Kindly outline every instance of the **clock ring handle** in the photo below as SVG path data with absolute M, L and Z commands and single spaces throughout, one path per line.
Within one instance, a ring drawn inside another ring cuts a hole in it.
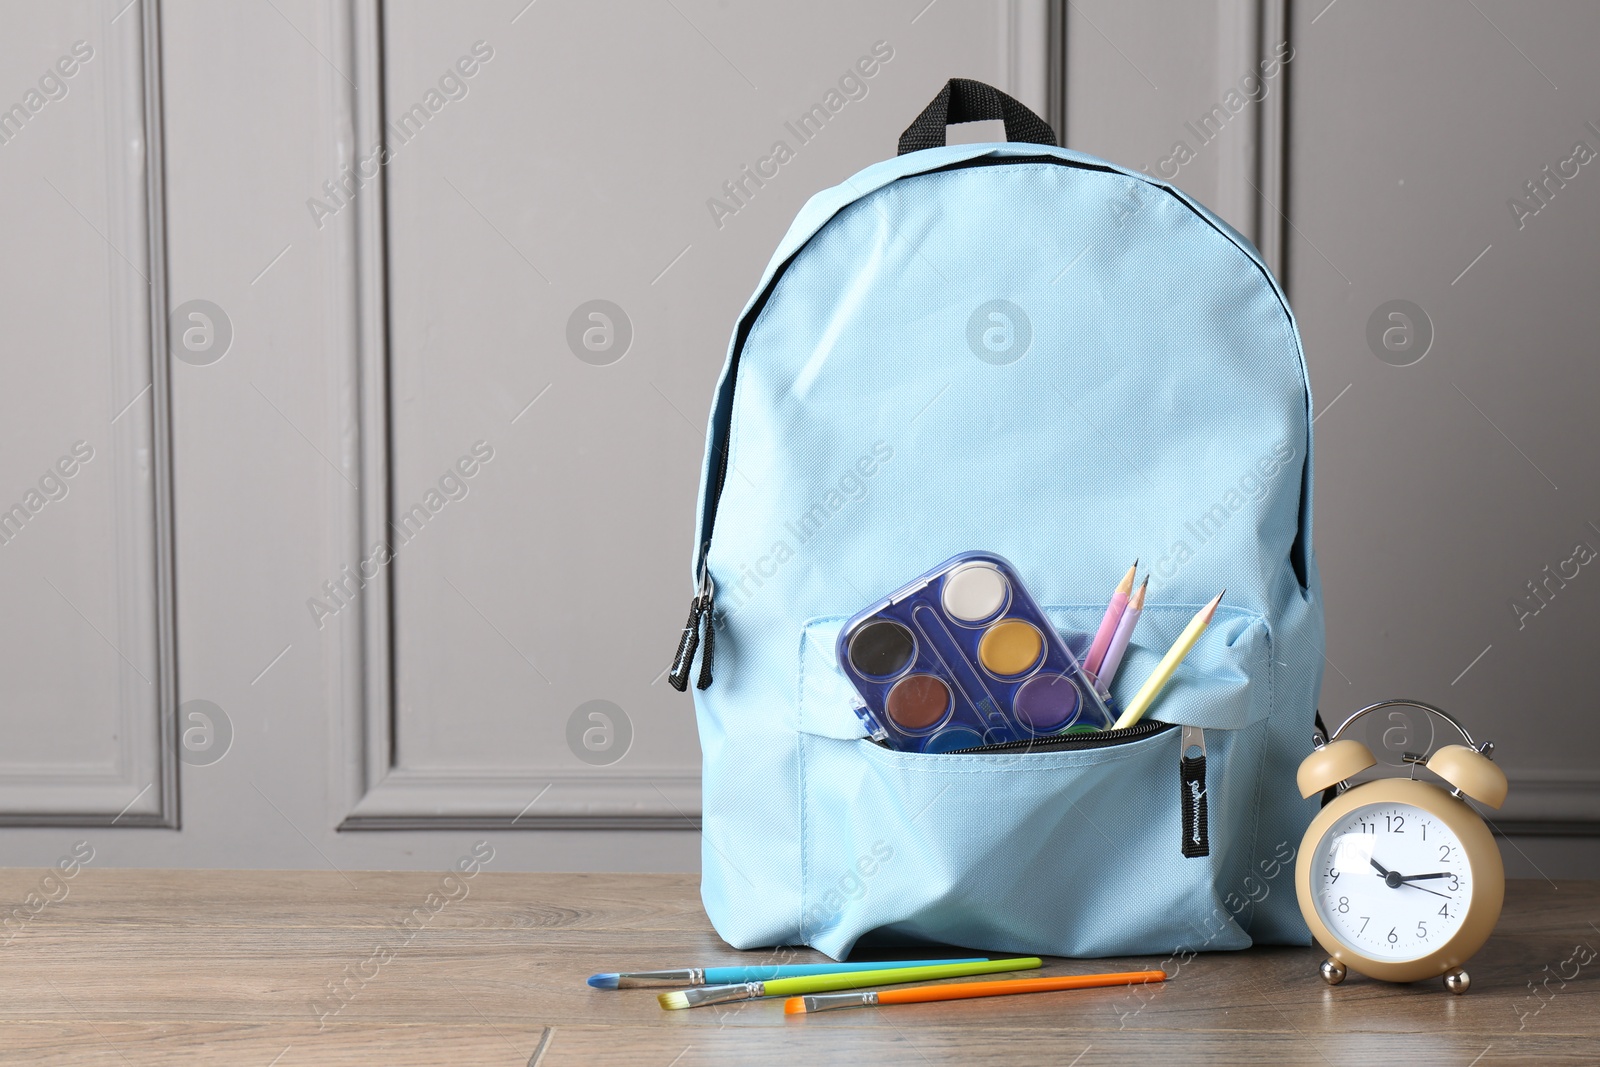
M 1327 740 L 1331 741 L 1337 739 L 1358 719 L 1369 714 L 1393 707 L 1410 707 L 1433 715 L 1445 721 L 1460 734 L 1468 746 L 1491 758 L 1494 747 L 1492 742 L 1477 743 L 1463 725 L 1455 718 L 1439 707 L 1419 701 L 1406 699 L 1392 699 L 1379 702 L 1360 709 L 1344 721 Z

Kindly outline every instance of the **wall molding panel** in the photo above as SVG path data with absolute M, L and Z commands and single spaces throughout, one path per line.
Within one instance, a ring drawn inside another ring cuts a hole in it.
M 699 828 L 699 777 L 638 773 L 421 773 L 397 767 L 392 568 L 385 568 L 379 579 L 365 584 L 359 604 L 359 626 L 348 629 L 341 656 L 349 668 L 343 690 L 345 756 L 337 769 L 344 808 L 337 822 L 339 830 L 454 829 L 543 829 L 681 830 Z M 343 329 L 355 354 L 349 416 L 357 429 L 359 490 L 352 498 L 351 558 L 362 558 L 366 547 L 391 536 L 391 433 L 385 182 L 382 173 L 363 190 L 338 238 L 346 247 L 351 314 Z M 382 0 L 346 0 L 333 36 L 344 41 L 354 86 L 338 83 L 339 107 L 355 137 L 341 148 L 340 168 L 385 138 Z
M 168 353 L 159 4 L 150 0 L 121 20 L 76 25 L 94 50 L 99 91 L 75 105 L 96 108 L 103 122 L 104 248 L 109 319 L 108 393 L 124 410 L 105 412 L 105 426 L 72 426 L 111 469 L 114 499 L 110 528 L 114 607 L 110 623 L 95 624 L 59 587 L 55 590 L 80 617 L 86 639 L 111 646 L 84 644 L 73 656 L 119 656 L 116 706 L 110 717 L 117 753 L 113 762 L 0 762 L 0 826 L 57 826 L 178 827 L 177 721 L 173 554 L 171 428 Z M 41 195 L 68 201 L 45 202 L 53 210 L 71 205 L 92 226 L 102 206 L 90 202 L 84 211 L 57 187 Z M 28 134 L 12 152 L 46 148 L 30 128 Z M 64 642 L 75 630 L 51 632 L 48 641 Z M 46 112 L 33 121 L 43 125 L 60 120 Z M 86 231 L 66 231 L 62 240 L 74 240 Z M 67 214 L 63 227 L 80 225 Z M 50 583 L 48 567 L 36 575 Z

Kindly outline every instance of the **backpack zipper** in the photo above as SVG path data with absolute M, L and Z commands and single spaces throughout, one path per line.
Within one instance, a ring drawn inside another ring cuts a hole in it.
M 1147 738 L 1177 728 L 1177 724 L 1148 719 L 1125 728 L 1104 730 L 1091 733 L 1080 733 L 1031 738 L 951 751 L 948 755 L 976 755 L 1015 752 L 1051 752 L 1091 750 Z
M 716 475 L 705 511 L 704 534 L 698 561 L 701 576 L 668 678 L 670 684 L 680 692 L 686 691 L 693 658 L 702 641 L 700 634 L 703 628 L 704 653 L 696 688 L 704 691 L 712 682 L 714 586 L 709 579 L 707 563 L 713 530 L 729 464 L 728 443 L 724 438 L 721 444 Z M 908 175 L 901 179 L 981 167 L 1044 164 L 1125 176 L 1113 167 L 1082 163 L 1048 155 L 999 157 L 983 156 Z M 768 285 L 738 326 L 738 335 L 730 357 L 729 375 L 729 418 L 731 423 L 740 360 L 749 335 L 772 293 L 804 245 L 802 245 L 777 269 Z M 1174 190 L 1151 186 L 1172 196 L 1188 207 L 1193 208 Z
M 1180 745 L 1180 801 L 1182 833 L 1180 851 L 1185 858 L 1197 858 L 1209 855 L 1209 825 L 1206 768 L 1206 747 L 1203 729 L 1185 724 Z
M 1210 854 L 1205 737 L 1201 728 L 1183 724 L 1179 756 L 1178 779 L 1181 833 L 1180 854 L 1185 858 L 1202 858 Z M 949 755 L 990 755 L 994 754 L 1074 751 L 1098 749 L 1149 738 L 1180 728 L 1179 724 L 1150 720 L 1143 720 L 1130 727 L 1090 733 L 1072 734 L 1022 740 L 958 750 Z

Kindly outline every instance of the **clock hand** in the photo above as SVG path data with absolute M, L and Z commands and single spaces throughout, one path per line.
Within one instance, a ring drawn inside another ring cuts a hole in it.
M 1402 876 L 1401 881 L 1408 882 L 1416 880 L 1433 879 L 1448 877 L 1452 877 L 1452 872 L 1440 872 L 1436 873 Z
M 1400 885 L 1436 895 L 1448 900 L 1453 899 L 1446 894 L 1426 888 L 1408 881 L 1401 881 Z
M 1371 864 L 1385 881 L 1386 885 L 1390 888 L 1398 888 L 1405 883 L 1399 872 L 1386 869 L 1374 859 L 1369 859 Z

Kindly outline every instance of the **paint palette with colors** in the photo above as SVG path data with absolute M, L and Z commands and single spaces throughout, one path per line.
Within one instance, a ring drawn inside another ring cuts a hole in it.
M 837 648 L 840 665 L 862 699 L 856 709 L 875 739 L 896 750 L 941 753 L 1058 734 L 1075 728 L 1099 730 L 1108 727 L 1115 718 L 1084 677 L 1075 658 L 1004 559 L 991 553 L 967 552 L 952 558 L 850 619 L 841 630 Z

